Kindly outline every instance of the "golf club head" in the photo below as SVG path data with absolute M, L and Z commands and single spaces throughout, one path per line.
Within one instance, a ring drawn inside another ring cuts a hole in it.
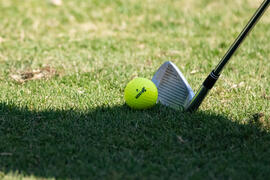
M 176 65 L 169 61 L 167 61 L 159 68 L 153 77 L 152 80 L 156 86 L 158 90 L 158 98 L 157 102 L 158 102 L 166 106 L 176 109 L 186 109 L 188 105 L 194 96 L 194 93 L 191 88 L 187 81 L 181 72 L 177 67 Z

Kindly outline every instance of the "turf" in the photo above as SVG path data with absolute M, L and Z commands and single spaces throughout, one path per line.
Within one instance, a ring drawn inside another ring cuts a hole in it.
M 84 1 L 64 0 L 62 5 L 55 6 L 45 1 L 0 0 L 0 175 L 0 179 L 268 179 L 270 168 L 270 82 L 270 43 L 270 14 L 269 10 L 243 44 L 223 73 L 220 79 L 200 108 L 198 112 L 191 114 L 173 110 L 160 105 L 148 110 L 140 111 L 132 110 L 125 105 L 123 94 L 126 84 L 134 77 L 145 77 L 150 79 L 159 66 L 166 60 L 171 60 L 182 70 L 193 89 L 197 89 L 203 80 L 219 60 L 259 5 L 260 0 L 199 0 L 182 1 L 170 0 L 90 0 Z M 56 72 L 50 77 L 22 82 L 17 82 L 13 75 L 36 71 L 48 66 Z

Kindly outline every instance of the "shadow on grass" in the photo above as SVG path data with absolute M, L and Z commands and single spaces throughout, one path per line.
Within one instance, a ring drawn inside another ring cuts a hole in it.
M 49 110 L 40 112 L 31 111 L 26 108 L 21 108 L 3 103 L 0 106 L 0 171 L 7 173 L 18 173 L 26 176 L 33 175 L 37 177 L 48 178 L 46 177 L 80 179 L 86 178 L 107 179 L 139 179 L 143 177 L 147 179 L 202 178 L 250 178 L 266 178 L 270 169 L 270 135 L 255 124 L 242 125 L 222 116 L 205 112 L 200 112 L 192 114 L 178 112 L 164 107 L 158 106 L 150 110 L 142 111 L 134 111 L 125 106 L 115 107 L 102 107 L 84 112 L 78 112 L 74 110 L 62 111 L 53 111 Z

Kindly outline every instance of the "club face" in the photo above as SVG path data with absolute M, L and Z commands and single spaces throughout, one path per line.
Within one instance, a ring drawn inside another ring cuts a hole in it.
M 177 67 L 176 65 L 169 61 L 167 61 L 159 68 L 153 77 L 152 80 L 157 87 L 158 91 L 158 98 L 157 102 L 175 109 L 182 109 L 182 108 L 186 109 L 188 105 L 194 96 L 194 93 L 191 88 L 187 81 L 181 72 Z

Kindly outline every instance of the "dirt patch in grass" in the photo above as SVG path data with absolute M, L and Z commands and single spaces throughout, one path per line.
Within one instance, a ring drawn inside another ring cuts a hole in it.
M 28 81 L 35 80 L 45 79 L 49 79 L 51 78 L 59 75 L 59 72 L 55 69 L 54 68 L 49 66 L 47 66 L 37 69 L 29 70 L 22 72 L 12 73 L 10 76 L 13 80 L 19 83 L 24 83 Z

